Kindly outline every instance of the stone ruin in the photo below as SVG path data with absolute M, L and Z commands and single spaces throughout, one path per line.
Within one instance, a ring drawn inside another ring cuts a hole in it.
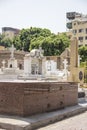
M 66 58 L 63 62 L 64 66 L 64 69 L 62 70 L 57 69 L 57 63 L 55 61 L 51 60 L 46 60 L 46 57 L 44 56 L 43 55 L 44 52 L 40 46 L 39 49 L 35 49 L 33 50 L 29 53 L 25 55 L 24 60 L 24 69 L 20 70 L 18 66 L 17 60 L 14 56 L 14 53 L 15 49 L 13 45 L 11 45 L 13 46 L 9 49 L 11 53 L 10 58 L 8 60 L 8 67 L 5 66 L 5 62 L 6 63 L 4 59 L 3 58 L 2 65 L 0 73 L 0 79 L 2 80 L 6 79 L 10 80 L 17 79 L 27 80 L 32 79 L 39 80 L 37 79 L 44 80 L 42 79 L 46 80 L 49 79 L 63 81 L 67 81 L 67 78 L 69 74 L 69 72 L 67 68 L 68 65 L 67 62 Z
M 0 81 L 0 114 L 18 115 L 21 116 L 27 116 L 39 113 L 49 112 L 52 111 L 65 108 L 65 107 L 70 106 L 76 105 L 78 102 L 78 83 L 75 81 L 73 79 L 74 72 L 71 72 L 70 79 L 70 81 L 65 79 L 68 79 L 68 73 L 69 75 L 67 68 L 68 64 L 66 58 L 63 63 L 64 65 L 64 69 L 61 71 L 56 69 L 56 63 L 52 61 L 49 62 L 48 60 L 46 63 L 46 59 L 43 55 L 43 52 L 41 48 L 33 50 L 32 50 L 29 54 L 25 55 L 24 60 L 24 69 L 23 73 L 18 73 L 19 71 L 17 67 L 17 63 L 15 58 L 14 57 L 14 49 L 12 50 L 10 59 L 8 62 L 8 68 L 5 68 L 5 62 L 4 60 L 2 64 L 3 64 L 0 76 L 2 76 L 4 80 L 5 81 Z M 9 77 L 7 82 L 5 79 L 5 75 L 6 75 Z M 13 76 L 14 79 L 15 80 L 10 80 L 10 78 Z M 73 62 L 75 63 L 72 59 L 71 61 L 72 65 L 74 65 Z M 74 67 L 76 66 L 72 66 L 73 70 L 76 69 L 78 69 Z M 13 70 L 17 70 L 17 73 L 13 73 L 15 72 Z M 17 76 L 17 78 L 14 77 L 16 74 Z M 10 70 L 12 70 L 11 72 L 9 75 Z M 52 79 L 56 79 L 57 80 L 52 80 Z M 18 79 L 20 77 L 21 80 Z M 5 70 L 8 69 L 9 71 Z M 57 79 L 61 78 L 60 79 L 60 80 Z M 38 79 L 40 80 L 35 80 Z M 49 79 L 51 80 L 46 80 Z

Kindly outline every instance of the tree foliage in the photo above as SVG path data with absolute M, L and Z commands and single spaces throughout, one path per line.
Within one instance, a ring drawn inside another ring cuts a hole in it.
M 31 50 L 35 48 L 38 48 L 39 46 L 43 46 L 41 47 L 44 49 L 44 53 L 47 57 L 48 54 L 48 56 L 55 55 L 60 55 L 65 49 L 65 48 L 69 46 L 70 42 L 70 41 L 66 35 L 66 34 L 57 35 L 53 34 L 49 35 L 51 36 L 44 37 L 42 36 L 31 40 L 30 49 Z
M 81 58 L 81 62 L 83 62 L 87 61 L 87 46 L 83 46 L 79 47 L 79 54 Z
M 9 38 L 5 38 L 5 36 L 0 34 L 0 45 L 6 47 L 10 47 L 12 43 L 12 40 Z
M 69 46 L 70 42 L 68 38 L 65 33 L 61 34 L 56 34 L 58 35 L 51 33 L 51 31 L 47 29 L 38 28 L 34 27 L 30 27 L 29 29 L 22 29 L 19 34 L 20 35 L 15 36 L 12 40 L 8 39 L 1 38 L 3 37 L 1 35 L 0 38 L 0 45 L 9 46 L 13 43 L 17 50 L 31 51 L 31 50 L 35 48 L 39 48 L 39 46 L 43 47 L 41 48 L 44 49 L 44 54 L 45 56 L 49 55 L 47 56 L 56 55 L 60 55 L 65 49 L 65 48 Z

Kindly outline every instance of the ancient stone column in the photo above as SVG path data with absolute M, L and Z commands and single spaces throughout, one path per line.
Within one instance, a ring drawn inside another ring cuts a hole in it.
M 78 43 L 77 38 L 74 37 L 71 41 L 70 50 L 71 50 L 70 53 L 70 69 L 71 71 L 73 67 L 78 67 Z

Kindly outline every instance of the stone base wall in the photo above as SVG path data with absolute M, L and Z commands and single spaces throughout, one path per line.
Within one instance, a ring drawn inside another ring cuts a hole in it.
M 78 103 L 78 87 L 77 83 L 61 82 L 40 82 L 30 83 L 20 82 L 22 83 L 16 82 L 0 82 L 0 114 L 8 114 L 12 115 L 27 116 L 34 114 L 40 113 L 47 112 L 55 110 L 61 109 L 68 106 L 75 105 Z

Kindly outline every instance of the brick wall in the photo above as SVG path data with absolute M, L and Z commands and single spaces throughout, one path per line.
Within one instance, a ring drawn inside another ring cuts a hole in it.
M 10 58 L 11 53 L 10 52 L 9 50 L 0 50 L 0 69 L 3 65 L 2 66 L 2 61 L 5 60 L 6 64 L 5 62 L 5 67 L 8 67 L 8 61 Z M 21 51 L 15 51 L 14 54 L 14 56 L 18 63 L 18 68 L 20 63 L 21 64 L 24 66 L 23 63 L 24 65 L 24 57 L 27 52 Z M 23 68 L 22 67 L 22 69 L 23 69 Z
M 78 88 L 77 83 L 66 83 L 60 82 L 62 83 L 52 82 L 46 82 L 24 83 L 4 82 L 0 82 L 0 114 L 5 114 L 25 116 L 31 115 L 33 114 L 47 112 L 55 110 L 61 109 L 67 106 L 76 105 L 78 100 Z

